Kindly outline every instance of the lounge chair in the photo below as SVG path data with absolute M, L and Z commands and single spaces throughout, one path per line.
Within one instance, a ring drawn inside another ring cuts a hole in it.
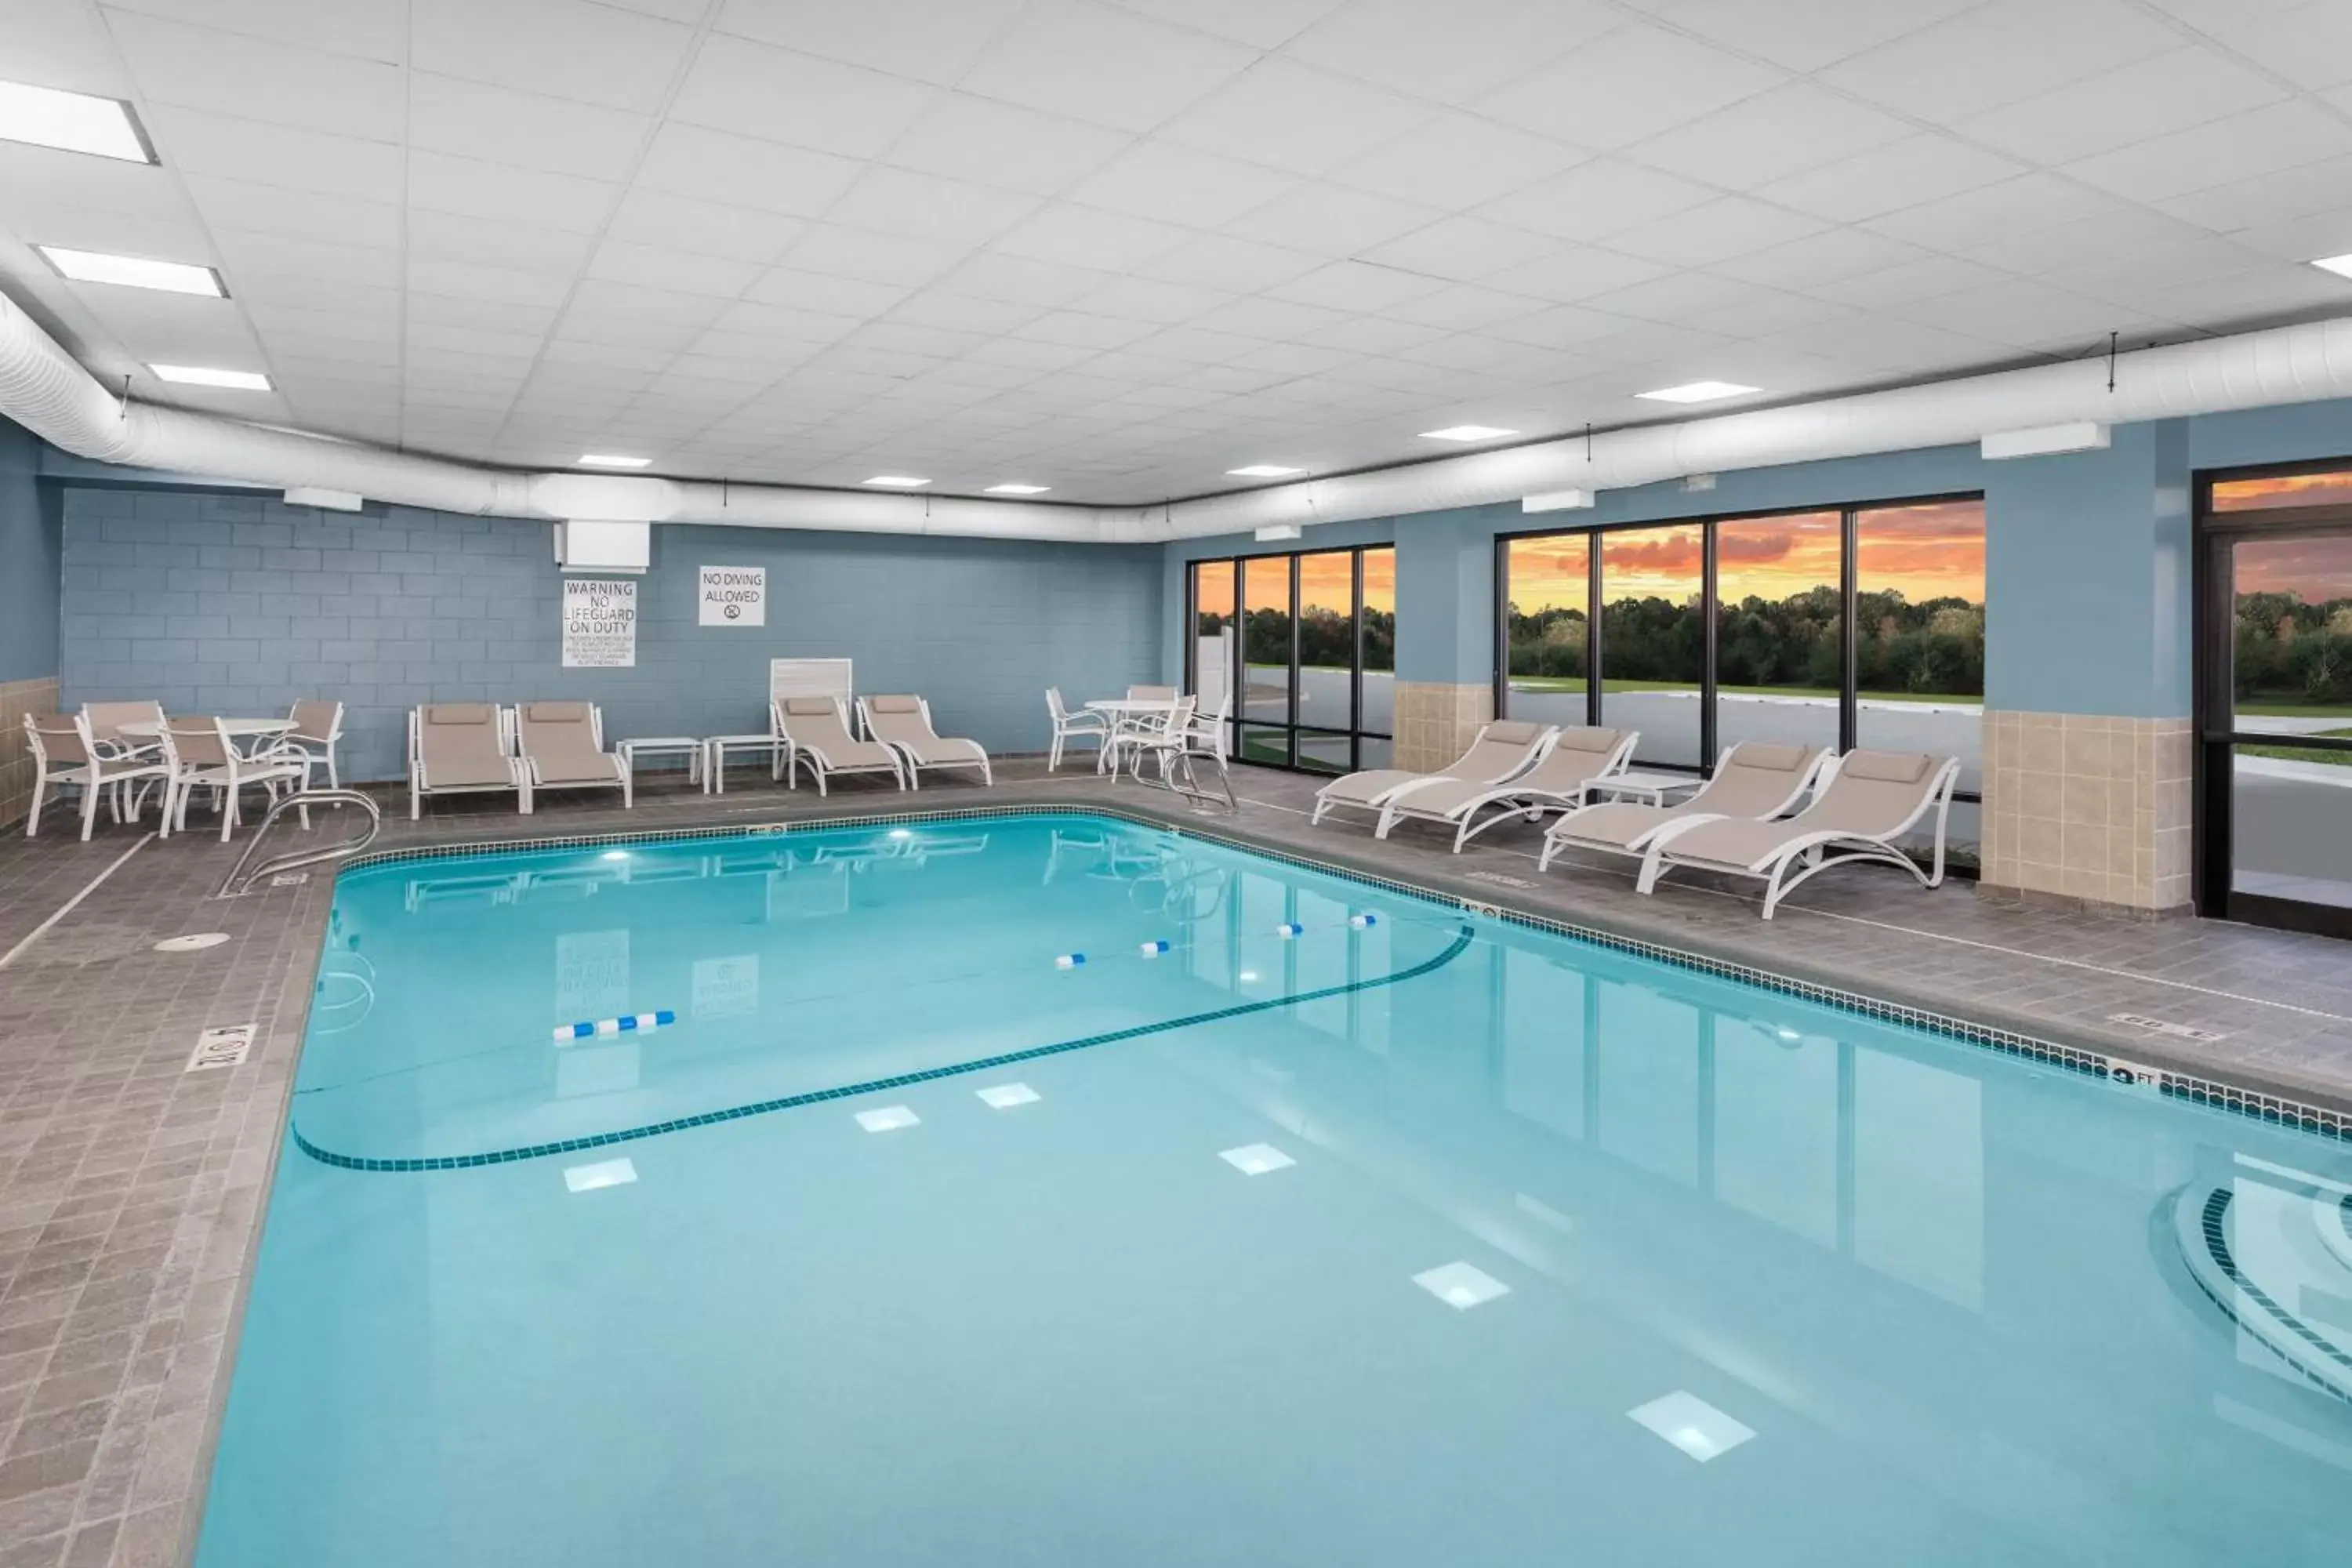
M 861 723 L 868 737 L 899 752 L 908 783 L 919 789 L 920 772 L 925 768 L 978 768 L 985 784 L 992 784 L 992 772 L 987 752 L 974 740 L 940 737 L 935 731 L 926 700 L 915 695 L 887 695 L 858 699 L 857 706 Z
M 1626 769 L 1640 732 L 1606 728 L 1561 728 L 1548 752 L 1536 765 L 1499 785 L 1487 786 L 1469 780 L 1447 779 L 1391 795 L 1383 806 L 1376 837 L 1385 838 L 1399 821 L 1410 817 L 1454 826 L 1454 852 L 1471 837 L 1501 822 L 1522 818 L 1534 823 L 1549 812 L 1568 812 L 1581 805 L 1590 784 Z M 1493 813 L 1479 821 L 1478 814 L 1492 807 Z
M 624 795 L 625 808 L 633 809 L 633 773 L 625 759 L 603 748 L 600 710 L 585 701 L 537 701 L 522 704 L 517 710 L 517 749 L 527 772 L 530 795 L 547 788 L 618 787 Z
M 521 814 L 531 812 L 529 773 L 512 752 L 513 719 L 511 711 L 488 703 L 422 704 L 409 713 L 408 729 L 412 819 L 420 816 L 422 798 L 429 795 L 515 791 Z
M 1526 721 L 1496 721 L 1481 728 L 1469 749 L 1448 767 L 1426 773 L 1397 769 L 1372 770 L 1346 775 L 1319 790 L 1310 825 L 1318 823 L 1333 809 L 1348 809 L 1381 814 L 1397 795 L 1449 780 L 1472 784 L 1482 789 L 1496 787 L 1520 775 L 1540 762 L 1559 731 L 1554 728 Z
M 1538 869 L 1547 869 L 1557 855 L 1571 847 L 1642 858 L 1652 837 L 1667 827 L 1703 816 L 1773 817 L 1796 809 L 1832 753 L 1824 748 L 1747 741 L 1723 753 L 1711 778 L 1692 797 L 1667 807 L 1616 800 L 1585 806 L 1557 821 L 1546 834 Z
M 1856 749 L 1830 763 L 1812 802 L 1805 810 L 1782 820 L 1696 816 L 1650 838 L 1638 889 L 1650 893 L 1664 871 L 1682 865 L 1765 880 L 1762 915 L 1768 920 L 1787 892 L 1825 868 L 1859 861 L 1891 864 L 1909 872 L 1924 888 L 1937 887 L 1943 879 L 1948 806 L 1960 766 L 1956 757 Z M 1924 868 L 1895 841 L 1919 823 L 1932 807 L 1935 815 L 1932 868 Z
M 780 699 L 772 707 L 775 728 L 787 742 L 786 764 L 791 781 L 796 788 L 799 768 L 808 766 L 823 795 L 829 794 L 828 779 L 835 773 L 887 773 L 900 789 L 907 785 L 898 753 L 877 741 L 857 741 L 849 734 L 838 700 L 825 696 L 797 696 Z

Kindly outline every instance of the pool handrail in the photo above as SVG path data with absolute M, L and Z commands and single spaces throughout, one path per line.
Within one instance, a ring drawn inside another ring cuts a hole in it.
M 365 850 L 378 837 L 382 820 L 381 807 L 370 795 L 357 790 L 334 788 L 290 792 L 272 802 L 257 826 L 246 848 L 214 896 L 218 899 L 240 896 L 261 879 L 327 861 L 349 858 Z M 273 857 L 248 871 L 248 867 L 271 825 L 288 809 L 328 805 L 355 805 L 365 812 L 369 822 L 362 834 L 332 845 L 292 851 Z

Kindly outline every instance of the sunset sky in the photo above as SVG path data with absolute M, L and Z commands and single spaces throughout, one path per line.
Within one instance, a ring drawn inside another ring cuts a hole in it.
M 1983 512 L 1980 501 L 1962 501 L 1863 511 L 1858 552 L 1862 588 L 1899 590 L 1912 602 L 1955 595 L 1983 602 Z M 1839 522 L 1835 511 L 1721 524 L 1718 540 L 1719 591 L 1727 600 L 1755 595 L 1776 601 L 1840 581 Z M 1679 601 L 1698 592 L 1703 544 L 1700 527 L 1685 524 L 1604 535 L 1604 595 L 1611 598 L 1654 595 Z M 1581 608 L 1585 597 L 1586 535 L 1515 541 L 1510 547 L 1509 598 L 1526 615 L 1559 604 Z
M 2352 597 L 2352 536 L 2314 536 L 2240 541 L 2233 546 L 2234 589 L 2241 595 L 2268 592 L 2292 593 L 2307 604 L 2322 605 Z
M 2352 502 L 2352 469 L 2330 472 L 2221 481 L 2213 486 L 2213 507 L 2216 511 L 2236 511 Z

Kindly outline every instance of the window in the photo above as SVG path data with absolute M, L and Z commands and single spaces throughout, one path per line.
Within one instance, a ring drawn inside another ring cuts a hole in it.
M 1195 630 L 1187 655 L 1187 682 L 1212 713 L 1223 694 L 1223 671 L 1234 671 L 1235 741 L 1233 754 L 1240 760 L 1329 773 L 1388 764 L 1392 730 L 1395 629 L 1393 549 L 1381 547 L 1201 561 L 1190 569 L 1188 592 Z
M 1634 759 L 1643 764 L 1695 769 L 1704 764 L 1702 695 L 1706 639 L 1703 616 L 1705 525 L 1679 525 L 1663 528 L 1613 531 L 1601 534 L 1601 723 L 1641 731 Z
M 1502 574 L 1507 588 L 1501 618 L 1510 717 L 1547 723 L 1579 726 L 1587 722 L 1591 639 L 1590 612 L 1591 550 L 1588 533 L 1507 540 Z
M 1961 793 L 1979 793 L 1985 646 L 1985 522 L 1980 500 L 1859 510 L 1855 515 L 1855 661 L 1858 695 L 1856 742 L 1868 747 L 1957 754 L 1962 762 Z
M 1843 521 L 1841 512 L 1823 512 L 1727 521 L 1716 525 L 1717 631 L 1716 644 L 1717 752 L 1748 740 L 1795 742 L 1835 749 L 1841 741 L 1843 658 Z

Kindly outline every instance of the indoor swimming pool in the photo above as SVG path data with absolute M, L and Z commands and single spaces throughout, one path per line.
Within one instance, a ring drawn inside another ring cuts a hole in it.
M 340 879 L 203 1522 L 199 1568 L 562 1564 L 1690 1564 L 2337 1563 L 2352 1538 L 2352 1146 L 2121 1087 L 2058 1067 L 1223 845 L 1101 816 L 1042 813 L 381 861 Z

